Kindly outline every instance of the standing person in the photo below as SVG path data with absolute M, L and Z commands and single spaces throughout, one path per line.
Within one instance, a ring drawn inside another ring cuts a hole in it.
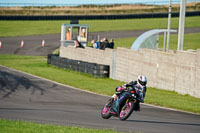
M 109 46 L 109 48 L 114 49 L 114 40 L 112 39 L 110 39 Z
M 93 44 L 93 48 L 99 49 L 99 42 L 98 42 L 94 40 L 92 40 L 91 43 Z
M 116 91 L 114 95 L 112 96 L 113 100 L 110 102 L 115 102 L 113 108 L 112 106 L 111 112 L 116 113 L 117 113 L 118 108 L 120 101 L 121 100 L 117 98 L 123 93 L 124 89 L 125 91 L 127 87 L 130 87 L 140 90 L 138 94 L 140 102 L 144 103 L 144 100 L 147 88 L 146 86 L 147 82 L 147 80 L 146 76 L 142 75 L 139 75 L 136 81 L 131 81 L 130 83 L 126 84 L 123 85 L 116 88 Z M 137 108 L 137 111 L 140 111 L 140 105 L 138 104 L 136 108 Z
M 67 31 L 66 36 L 66 40 L 71 40 L 71 31 L 70 27 Z
M 107 39 L 108 38 L 103 38 L 102 40 L 101 38 L 100 45 L 100 49 L 105 50 L 105 48 L 107 48 L 109 43 Z

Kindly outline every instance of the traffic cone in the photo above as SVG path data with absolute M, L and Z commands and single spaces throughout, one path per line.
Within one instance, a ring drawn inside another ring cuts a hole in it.
M 42 43 L 42 47 L 45 47 L 45 40 L 43 40 Z
M 22 39 L 21 44 L 21 48 L 24 47 L 24 41 Z
M 0 40 L 0 48 L 2 48 L 2 44 Z

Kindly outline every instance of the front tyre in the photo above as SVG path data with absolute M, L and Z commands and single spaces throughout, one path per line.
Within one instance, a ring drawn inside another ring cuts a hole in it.
M 122 121 L 126 120 L 132 113 L 134 109 L 134 102 L 132 101 L 130 101 L 124 105 L 121 110 L 119 115 L 119 119 Z
M 109 106 L 105 105 L 101 112 L 101 115 L 103 119 L 109 119 L 111 117 L 110 110 L 111 106 Z

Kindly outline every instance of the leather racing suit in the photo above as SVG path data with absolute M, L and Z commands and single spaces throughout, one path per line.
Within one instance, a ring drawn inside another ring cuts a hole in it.
M 141 85 L 136 82 L 138 81 L 131 81 L 130 83 L 122 85 L 123 86 L 118 86 L 116 89 L 116 91 L 114 95 L 112 96 L 114 100 L 114 102 L 115 102 L 113 107 L 112 108 L 114 112 L 118 112 L 118 108 L 119 106 L 120 100 L 118 99 L 123 92 L 125 90 L 129 87 L 135 88 L 137 90 L 143 90 L 141 91 L 137 91 L 140 93 L 138 93 L 140 101 L 140 102 L 144 103 L 144 100 L 147 88 L 145 87 L 147 86 L 141 86 Z M 136 107 L 139 112 L 140 108 L 139 103 L 137 106 L 139 107 Z

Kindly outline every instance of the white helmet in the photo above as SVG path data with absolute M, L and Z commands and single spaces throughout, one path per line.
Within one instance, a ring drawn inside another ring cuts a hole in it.
M 144 87 L 144 85 L 145 87 L 147 83 L 147 79 L 146 76 L 142 75 L 139 75 L 137 79 L 137 83 Z

